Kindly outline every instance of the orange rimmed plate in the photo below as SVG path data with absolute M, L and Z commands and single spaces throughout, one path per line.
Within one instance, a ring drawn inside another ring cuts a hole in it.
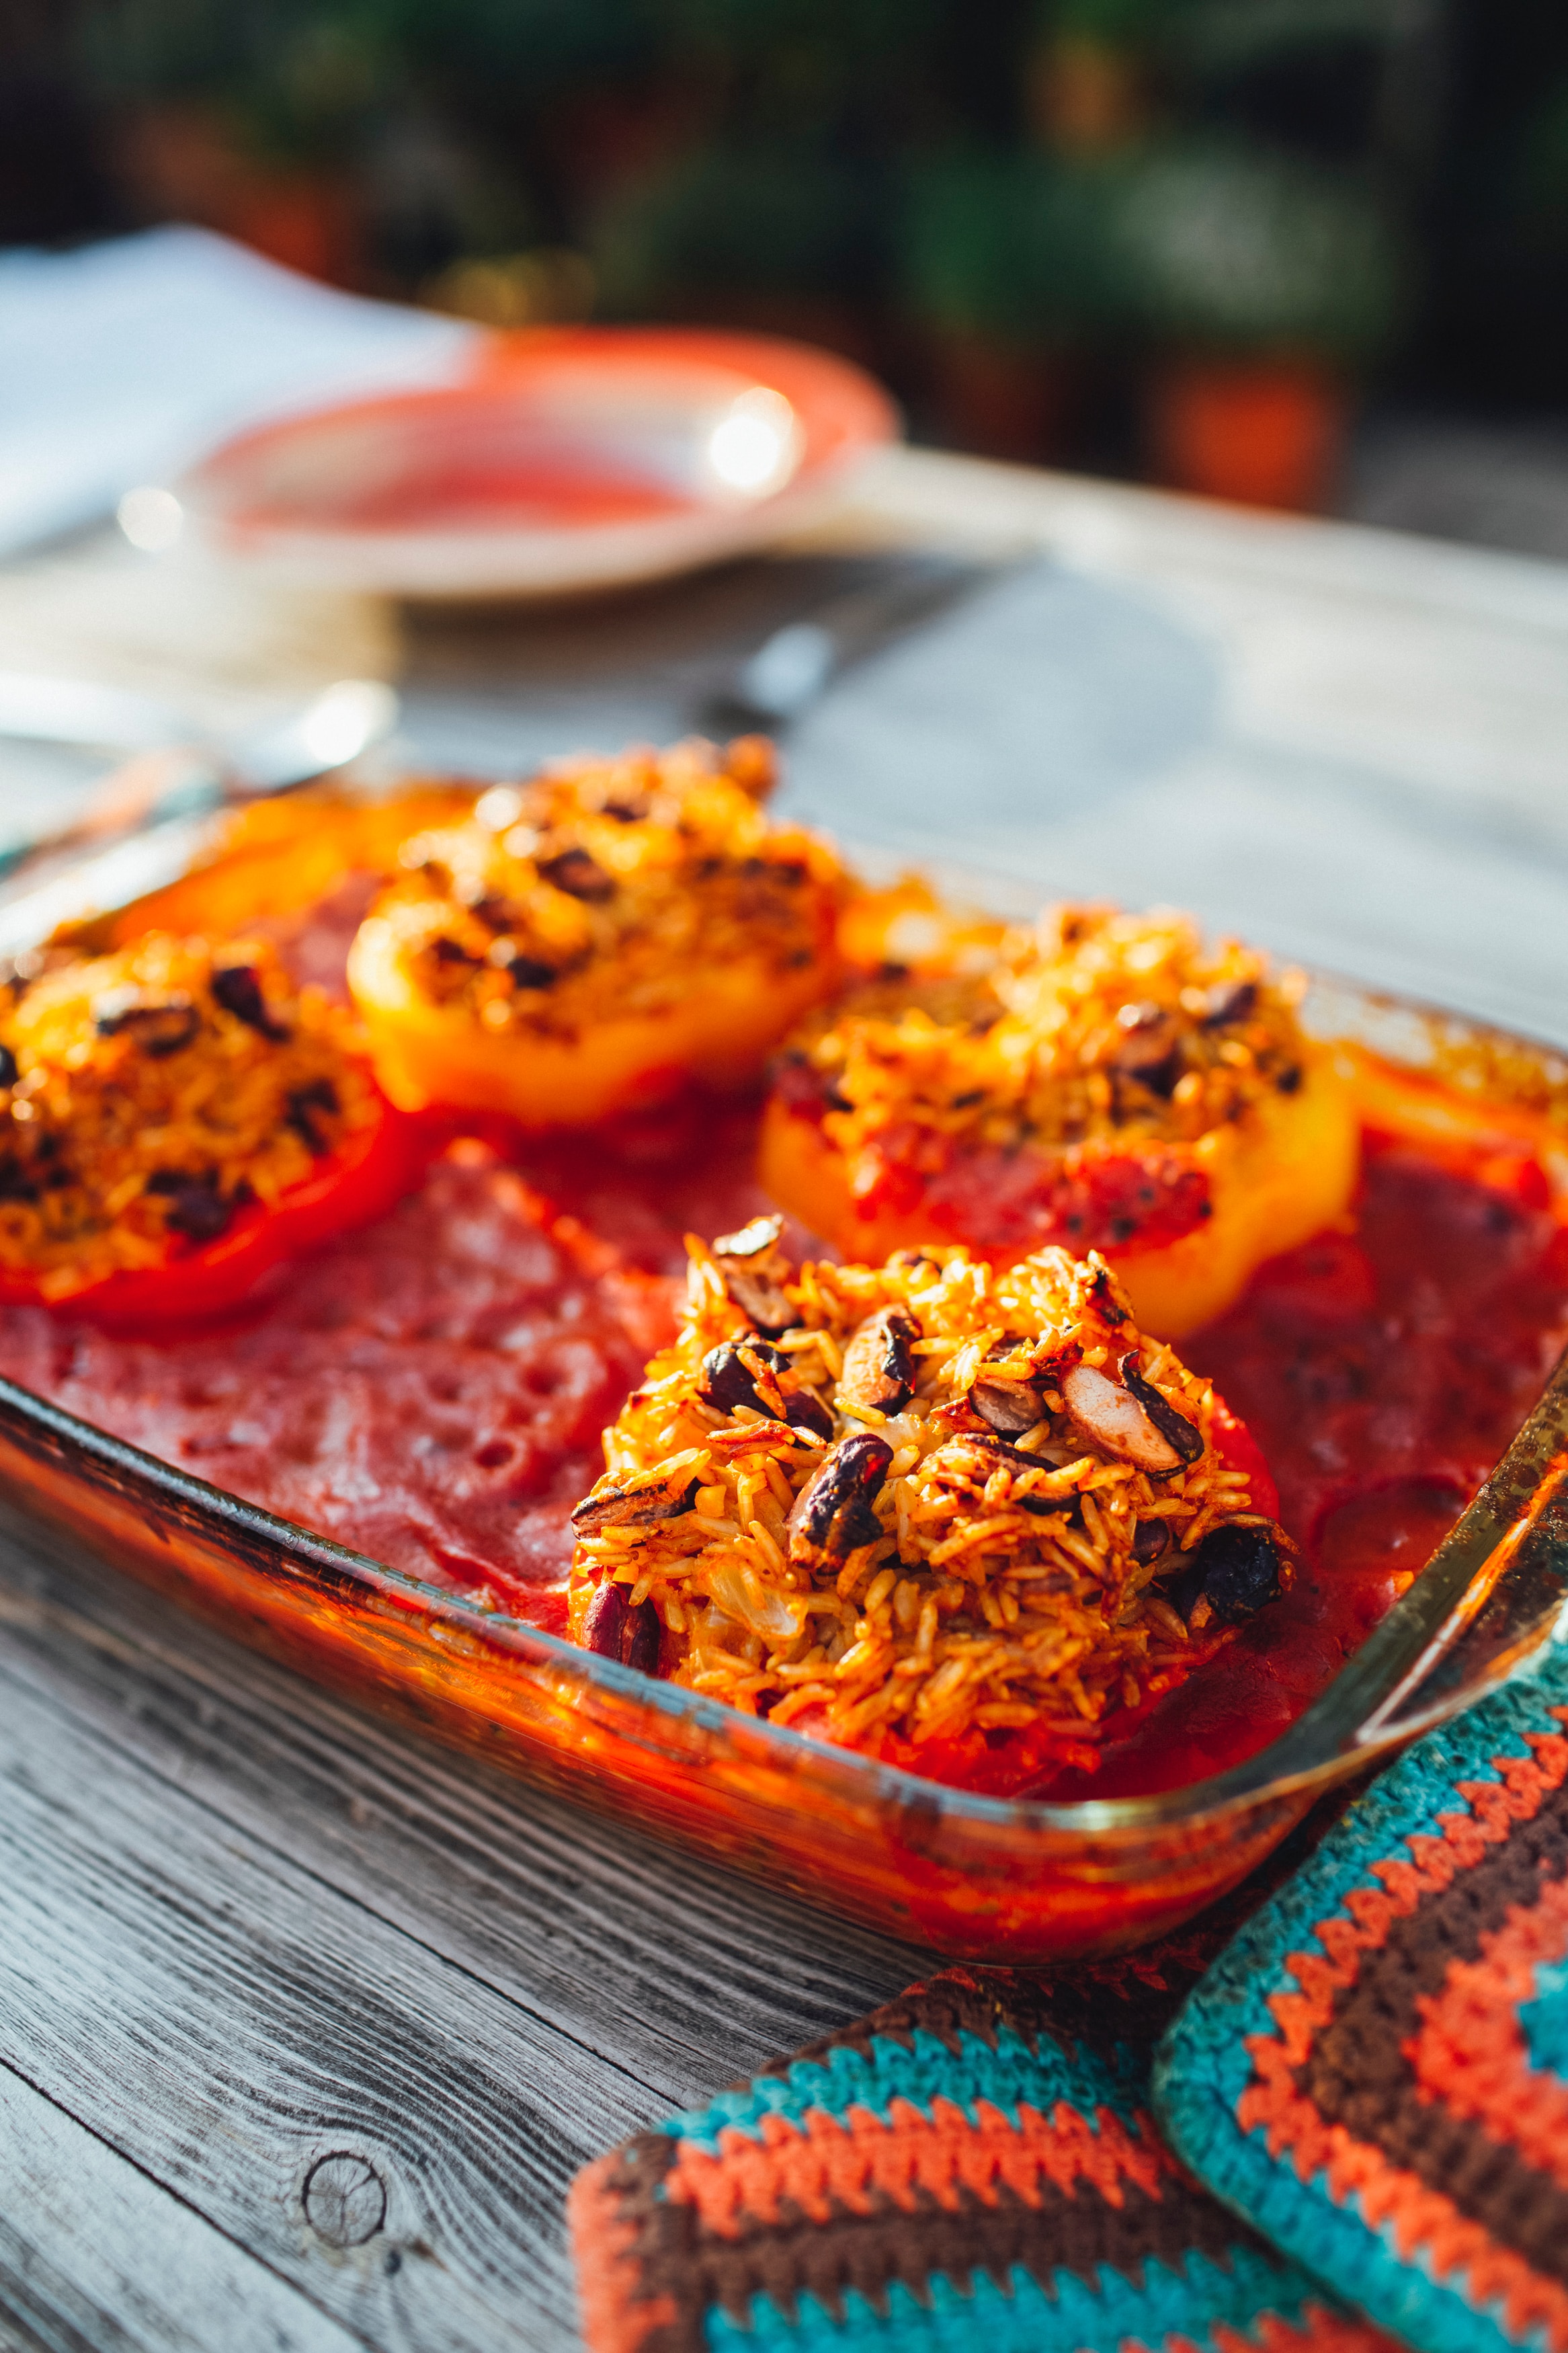
M 584 327 L 488 337 L 460 383 L 309 412 L 244 434 L 211 454 L 174 485 L 194 535 L 203 544 L 305 584 L 425 599 L 574 595 L 658 578 L 742 553 L 811 520 L 868 455 L 898 436 L 897 410 L 876 381 L 837 355 L 785 341 L 696 331 Z

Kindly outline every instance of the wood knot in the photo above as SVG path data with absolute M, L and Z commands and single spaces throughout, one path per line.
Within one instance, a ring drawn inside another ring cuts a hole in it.
M 310 2227 L 326 2245 L 342 2250 L 365 2243 L 382 2229 L 386 2211 L 386 2189 L 374 2166 L 363 2155 L 335 2151 L 321 2158 L 310 2168 L 303 2187 L 303 2210 Z

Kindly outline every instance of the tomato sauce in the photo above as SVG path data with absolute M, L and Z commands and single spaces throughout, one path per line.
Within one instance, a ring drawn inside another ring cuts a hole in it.
M 1295 1584 L 1185 1684 L 1107 1727 L 1097 1771 L 1059 1774 L 1034 1793 L 1058 1799 L 1131 1795 L 1186 1785 L 1255 1754 L 1306 1709 L 1422 1567 L 1524 1421 L 1568 1339 L 1568 1233 L 1538 1206 L 1528 1171 L 1505 1186 L 1477 1181 L 1399 1145 L 1369 1136 L 1354 1234 L 1326 1234 L 1261 1268 L 1237 1308 L 1183 1345 L 1184 1360 L 1210 1377 L 1262 1448 L 1279 1488 L 1281 1522 L 1303 1549 Z
M 665 1292 L 599 1262 L 530 1187 L 481 1145 L 468 1145 L 437 1164 L 424 1188 L 379 1222 L 278 1273 L 264 1299 L 220 1323 L 151 1338 L 110 1332 L 30 1307 L 0 1313 L 0 1372 L 152 1453 L 374 1557 L 449 1588 L 489 1588 L 498 1603 L 562 1630 L 568 1510 L 603 1467 L 599 1439 L 668 1320 Z
M 0 1373 L 164 1459 L 391 1565 L 562 1631 L 571 1507 L 603 1467 L 598 1436 L 666 1335 L 687 1229 L 712 1236 L 765 1207 L 752 1173 L 756 1114 L 690 1100 L 587 1138 L 521 1145 L 459 1137 L 417 1192 L 386 1218 L 275 1275 L 267 1293 L 222 1323 L 138 1338 L 26 1306 L 0 1310 Z M 1237 1308 L 1183 1346 L 1252 1430 L 1279 1483 L 1283 1522 L 1303 1550 L 1296 1583 L 1183 1685 L 1101 1727 L 1098 1767 L 997 1787 L 1062 1799 L 1179 1787 L 1255 1752 L 1300 1714 L 1418 1570 L 1521 1424 L 1568 1335 L 1568 1239 L 1522 1185 L 1477 1181 L 1395 1145 L 1371 1143 L 1354 1232 L 1328 1234 L 1261 1269 Z

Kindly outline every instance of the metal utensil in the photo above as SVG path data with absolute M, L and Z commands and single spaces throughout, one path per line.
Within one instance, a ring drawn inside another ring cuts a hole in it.
M 225 805 L 284 792 L 345 765 L 390 735 L 400 713 L 399 697 L 380 681 L 339 680 L 280 721 L 216 742 L 192 741 L 189 720 L 152 698 L 78 681 L 0 672 L 0 733 L 49 741 L 139 745 L 145 755 L 108 778 L 68 826 L 0 844 L 0 876 L 105 838 L 195 816 Z M 165 746 L 163 756 L 144 756 Z
M 113 842 L 110 847 L 70 861 L 64 871 L 42 882 L 26 881 L 14 895 L 0 898 L 0 956 L 42 944 L 60 926 L 110 913 L 180 879 L 211 839 L 211 815 L 171 817 Z
M 289 718 L 230 741 L 224 757 L 233 797 L 257 797 L 282 791 L 347 765 L 391 734 L 398 721 L 400 704 L 397 693 L 383 681 L 347 679 L 329 686 Z
M 128 751 L 146 749 L 178 741 L 192 733 L 189 714 L 152 696 L 91 681 L 0 670 L 0 735 L 25 740 Z
M 706 701 L 701 716 L 717 728 L 755 727 L 776 733 L 786 727 L 816 702 L 844 668 L 875 651 L 979 589 L 995 586 L 1040 555 L 1032 546 L 1000 558 L 979 559 L 925 551 L 905 557 L 893 575 L 831 599 L 811 615 L 776 628 Z

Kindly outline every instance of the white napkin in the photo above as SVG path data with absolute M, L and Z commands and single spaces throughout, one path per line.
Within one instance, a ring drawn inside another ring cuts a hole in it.
M 462 371 L 479 331 L 429 313 L 342 293 L 291 272 L 221 237 L 197 228 L 171 226 L 58 255 L 27 249 L 0 253 L 0 555 L 110 512 L 127 489 L 161 480 L 235 431 L 275 416 L 342 399 L 450 381 Z

